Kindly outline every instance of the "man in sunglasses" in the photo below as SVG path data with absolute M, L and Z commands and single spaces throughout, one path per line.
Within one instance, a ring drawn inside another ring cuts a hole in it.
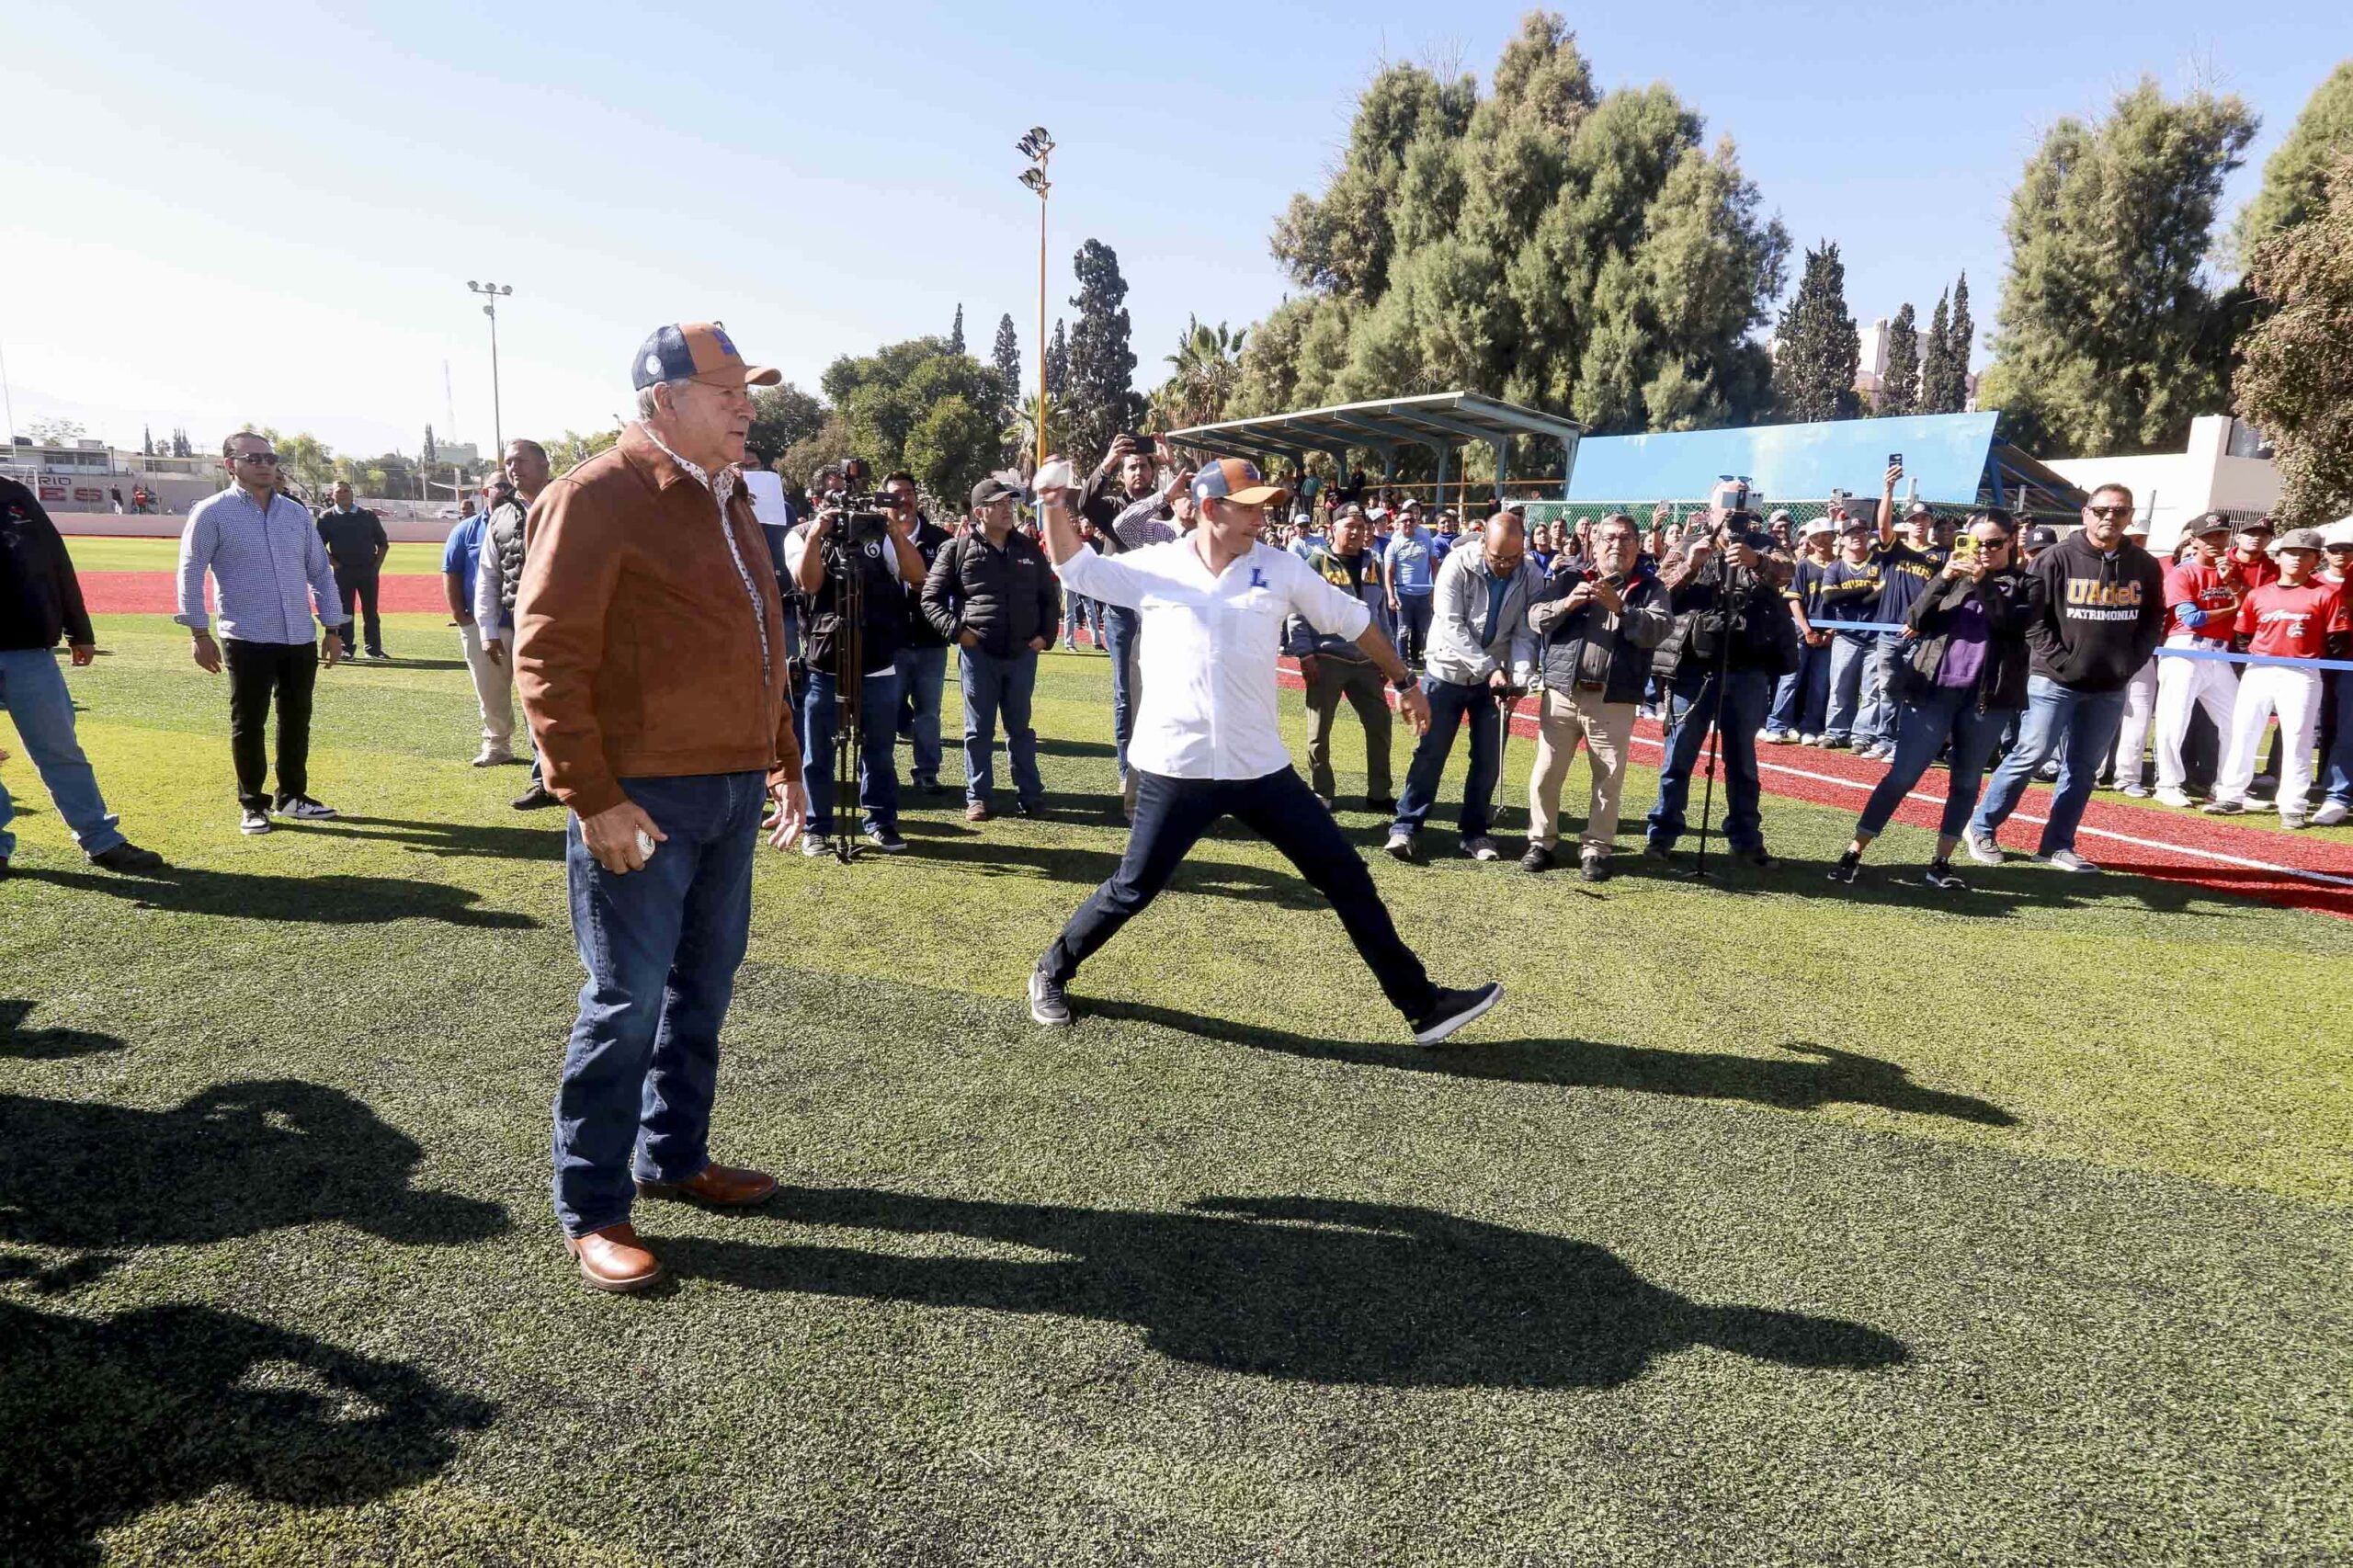
M 176 620 L 192 631 L 194 662 L 210 675 L 228 669 L 231 687 L 231 738 L 241 810 L 241 832 L 256 835 L 272 831 L 271 813 L 300 820 L 333 819 L 337 813 L 308 795 L 307 769 L 310 720 L 321 645 L 313 642 L 313 617 L 324 636 L 324 659 L 331 667 L 341 655 L 346 620 L 328 551 L 307 507 L 279 491 L 279 459 L 265 436 L 240 431 L 223 443 L 223 463 L 233 483 L 192 508 L 180 540 Z M 278 711 L 275 795 L 266 792 L 265 736 L 273 700 Z M 219 609 L 221 640 L 211 637 L 204 585 L 210 573 Z
M 1980 865 L 2000 865 L 2005 856 L 1995 835 L 2017 807 L 2038 768 L 2063 745 L 2063 758 L 2035 858 L 2063 870 L 2092 873 L 2099 869 L 2076 852 L 2074 843 L 2099 762 L 2115 744 L 2124 714 L 2127 686 L 2157 648 L 2167 617 L 2163 566 L 2125 534 L 2135 506 L 2129 488 L 2108 483 L 2090 494 L 2079 532 L 2038 555 L 2030 569 L 2043 587 L 2040 612 L 2026 631 L 2030 654 L 2026 712 L 2018 744 L 2000 765 L 1963 836 L 1970 854 Z

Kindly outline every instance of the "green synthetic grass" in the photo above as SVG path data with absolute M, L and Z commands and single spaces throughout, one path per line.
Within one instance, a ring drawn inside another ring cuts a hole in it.
M 173 571 L 177 566 L 177 538 L 160 539 L 86 535 L 67 537 L 68 551 L 78 572 L 134 571 Z M 439 574 L 443 547 L 439 543 L 393 542 L 381 570 L 391 574 Z
M 1444 1052 L 1407 1048 L 1334 921 L 1267 848 L 1237 831 L 1206 841 L 1174 889 L 1086 970 L 1071 1034 L 1033 1030 L 1017 997 L 1036 952 L 1116 858 L 1104 660 L 1050 656 L 1038 704 L 1055 821 L 964 824 L 954 796 L 908 799 L 909 857 L 853 866 L 764 858 L 722 1080 L 714 1151 L 778 1170 L 789 1190 L 757 1215 L 640 1210 L 679 1283 L 649 1301 L 590 1296 L 557 1253 L 545 1192 L 548 1100 L 576 983 L 552 816 L 508 810 L 522 770 L 471 770 L 471 694 L 438 618 L 404 616 L 387 641 L 431 660 L 323 676 L 313 785 L 346 823 L 236 836 L 222 688 L 161 618 L 108 618 L 106 660 L 73 676 L 86 744 L 126 827 L 183 869 L 144 882 L 84 867 L 19 759 L 19 874 L 0 892 L 0 1561 L 578 1562 L 2306 1562 L 2353 1552 L 2352 1097 L 2342 996 L 2353 925 L 2157 882 L 2004 869 L 1958 904 L 1898 880 L 1927 835 L 1893 829 L 1852 893 L 1820 881 L 1852 817 L 1768 798 L 1768 835 L 1791 865 L 1706 889 L 1631 872 L 1599 889 L 1456 858 L 1445 830 L 1421 869 L 1375 859 L 1374 877 L 1440 979 L 1504 978 L 1506 1005 Z M 1517 830 L 1532 744 L 1513 742 L 1503 796 Z

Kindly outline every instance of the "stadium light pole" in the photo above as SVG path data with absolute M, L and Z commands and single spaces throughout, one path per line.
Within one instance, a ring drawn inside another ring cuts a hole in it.
M 490 321 L 491 353 L 494 386 L 494 461 L 503 460 L 504 445 L 500 397 L 495 305 L 498 299 L 513 295 L 512 286 L 468 280 L 468 290 L 487 298 L 482 311 Z
M 1047 162 L 1055 143 L 1044 127 L 1032 127 L 1017 144 L 1017 149 L 1030 160 L 1030 165 L 1019 176 L 1020 182 L 1036 195 L 1040 201 L 1039 323 L 1037 343 L 1039 368 L 1035 467 L 1042 468 L 1047 459 L 1048 393 L 1046 374 L 1047 227 L 1047 199 L 1051 187 L 1047 176 Z

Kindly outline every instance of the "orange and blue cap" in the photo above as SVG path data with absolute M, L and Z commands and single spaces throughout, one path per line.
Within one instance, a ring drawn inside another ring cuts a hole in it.
M 1289 499 L 1290 492 L 1283 486 L 1267 484 L 1256 466 L 1245 459 L 1226 458 L 1204 465 L 1195 475 L 1190 491 L 1196 503 L 1211 499 L 1225 499 L 1243 506 L 1279 505 Z
M 782 380 L 779 369 L 747 367 L 721 323 L 689 323 L 659 326 L 641 346 L 632 367 L 633 390 L 641 391 L 660 382 L 685 379 L 714 385 L 775 385 Z

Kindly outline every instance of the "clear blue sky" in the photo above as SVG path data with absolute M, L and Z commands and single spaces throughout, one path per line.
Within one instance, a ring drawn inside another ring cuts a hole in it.
M 244 419 L 313 431 L 340 449 L 415 450 L 424 426 L 488 444 L 490 394 L 484 324 L 463 280 L 490 278 L 517 289 L 500 321 L 506 429 L 542 435 L 597 426 L 625 407 L 631 351 L 657 323 L 718 316 L 745 349 L 807 386 L 835 356 L 947 326 L 959 301 L 982 353 L 1004 311 L 1034 347 L 1036 212 L 1010 143 L 1033 122 L 1055 132 L 1052 304 L 1067 314 L 1070 254 L 1090 234 L 1115 247 L 1131 285 L 1141 385 L 1154 384 L 1188 311 L 1243 325 L 1286 292 L 1266 237 L 1292 191 L 1316 187 L 1343 142 L 1355 92 L 1384 59 L 1440 62 L 1486 76 L 1524 7 L 1514 3 L 1208 5 L 1132 13 L 1111 6 L 784 6 L 683 21 L 605 4 L 190 7 L 132 0 L 80 7 L 14 6 L 0 67 L 12 172 L 0 222 L 0 330 L 18 423 L 62 414 L 119 443 L 181 423 L 206 442 Z M 2353 22 L 2334 0 L 2235 6 L 2052 3 L 1965 7 L 1783 6 L 1734 21 L 1720 7 L 1652 3 L 1572 17 L 1604 86 L 1665 79 L 1738 146 L 1746 169 L 1798 243 L 1839 239 L 1859 319 L 1919 307 L 1965 267 L 1984 329 L 1999 297 L 2006 196 L 2042 127 L 2063 113 L 2095 114 L 2141 74 L 2240 93 L 2266 121 L 2230 210 L 2315 85 L 2353 46 Z

